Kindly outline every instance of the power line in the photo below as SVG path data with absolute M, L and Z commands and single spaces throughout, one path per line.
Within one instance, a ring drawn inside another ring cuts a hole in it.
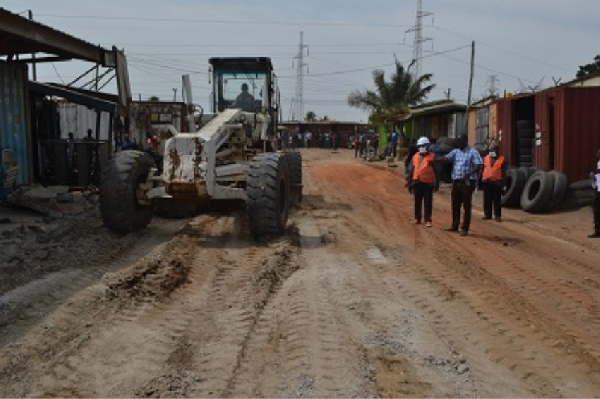
M 141 21 L 144 22 L 175 22 L 217 24 L 230 24 L 267 25 L 300 26 L 338 26 L 365 27 L 377 29 L 404 26 L 396 24 L 391 25 L 348 22 L 333 21 L 313 22 L 276 21 L 262 20 L 264 21 L 250 20 L 208 20 L 185 18 L 158 18 L 136 17 L 112 16 L 84 15 L 70 15 L 48 14 L 37 14 L 38 17 L 67 18 L 106 20 Z

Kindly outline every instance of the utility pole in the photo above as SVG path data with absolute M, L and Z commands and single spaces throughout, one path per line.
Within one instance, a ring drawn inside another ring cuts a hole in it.
M 467 107 L 467 112 L 465 116 L 465 134 L 468 134 L 468 115 L 471 105 L 472 88 L 474 73 L 474 69 L 475 47 L 475 41 L 472 41 L 471 50 L 470 73 L 468 92 Z
M 422 25 L 423 17 L 429 16 L 433 16 L 433 13 L 429 12 L 422 12 L 422 0 L 417 0 L 417 8 L 415 25 L 404 33 L 414 32 L 413 56 L 414 68 L 415 66 L 414 72 L 412 76 L 414 80 L 418 79 L 421 75 L 422 67 L 422 43 L 429 40 L 433 40 L 430 38 L 423 38 L 422 31 Z
M 303 33 L 301 30 L 300 35 L 300 42 L 297 55 L 293 59 L 297 60 L 296 65 L 297 76 L 296 79 L 295 96 L 293 100 L 292 120 L 296 120 L 301 121 L 304 117 L 303 86 L 304 67 L 307 66 L 307 74 L 308 72 L 308 65 L 304 61 L 304 50 L 306 47 L 306 55 L 309 55 L 308 49 L 308 45 L 303 45 Z
M 174 88 L 172 89 L 174 93 L 173 99 L 173 102 L 176 102 L 176 98 L 177 88 Z

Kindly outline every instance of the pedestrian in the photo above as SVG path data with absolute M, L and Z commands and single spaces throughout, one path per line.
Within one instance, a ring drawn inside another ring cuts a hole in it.
M 397 150 L 398 142 L 400 135 L 398 131 L 396 130 L 394 130 L 391 136 L 391 147 L 392 157 L 395 159 L 397 155 Z
M 412 139 L 408 147 L 408 151 L 406 157 L 404 161 L 404 177 L 408 182 L 408 178 L 409 174 L 408 175 L 410 165 L 412 161 L 412 158 L 414 155 L 418 150 L 416 144 L 416 140 Z
M 427 227 L 432 227 L 433 193 L 438 191 L 439 185 L 439 181 L 437 177 L 436 168 L 434 161 L 435 154 L 428 149 L 430 143 L 427 137 L 420 137 L 417 142 L 418 152 L 414 155 L 410 164 L 407 184 L 409 193 L 413 194 L 414 198 L 414 214 L 415 218 L 413 224 L 421 224 L 422 220 L 422 211 L 424 206 L 424 219 Z
M 476 187 L 483 161 L 478 151 L 468 145 L 468 140 L 466 135 L 461 135 L 457 141 L 458 147 L 454 149 L 440 159 L 443 161 L 448 161 L 452 163 L 451 175 L 452 183 L 451 195 L 452 223 L 450 227 L 445 230 L 450 231 L 459 231 L 461 208 L 464 208 L 464 215 L 460 229 L 461 236 L 467 236 L 469 230 L 471 221 L 472 201 L 473 193 Z
M 353 142 L 355 153 L 355 158 L 358 157 L 360 150 L 360 138 L 358 134 L 357 133 L 354 137 Z
M 594 232 L 587 236 L 590 238 L 600 238 L 600 149 L 598 149 L 596 153 L 596 168 L 595 172 L 591 172 L 590 176 L 592 179 L 592 187 L 594 188 L 595 194 L 593 205 L 594 228 Z
M 483 159 L 483 169 L 481 183 L 481 188 L 483 192 L 483 207 L 484 213 L 483 220 L 490 220 L 494 215 L 496 222 L 501 222 L 501 197 L 505 186 L 506 170 L 506 165 L 504 161 L 504 156 L 500 155 L 498 146 L 495 144 L 489 148 L 489 153 Z

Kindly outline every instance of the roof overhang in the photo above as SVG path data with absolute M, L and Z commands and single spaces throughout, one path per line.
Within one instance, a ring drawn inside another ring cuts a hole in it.
M 100 93 L 96 92 L 85 91 L 80 89 L 75 89 L 71 87 L 61 87 L 57 85 L 50 84 L 46 84 L 30 81 L 28 84 L 30 91 L 44 95 L 61 97 L 72 102 L 86 106 L 93 109 L 110 113 L 116 113 L 118 108 L 118 96 L 103 95 L 107 98 L 99 98 Z M 113 101 L 110 100 L 112 96 Z
M 75 59 L 93 62 L 106 67 L 114 66 L 114 52 L 98 46 L 42 24 L 22 17 L 12 13 L 0 7 L 0 56 L 5 56 L 9 61 L 27 63 L 52 62 Z M 42 56 L 33 59 L 30 54 L 41 53 Z

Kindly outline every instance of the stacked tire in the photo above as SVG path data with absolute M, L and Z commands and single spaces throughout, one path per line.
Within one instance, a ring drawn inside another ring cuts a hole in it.
M 592 205 L 596 194 L 594 190 L 591 186 L 591 181 L 588 179 L 577 181 L 569 185 L 565 197 L 562 208 L 565 209 L 577 209 L 583 207 Z
M 532 213 L 537 213 L 546 212 L 560 208 L 565 197 L 568 188 L 566 176 L 562 173 L 554 170 L 549 172 L 538 170 L 532 174 L 526 182 L 521 194 L 520 201 L 521 208 L 525 211 Z
M 535 135 L 534 126 L 534 120 L 518 120 L 516 123 L 516 136 L 518 141 L 517 146 L 517 157 L 518 165 L 524 167 L 529 167 L 533 166 L 533 155 Z

